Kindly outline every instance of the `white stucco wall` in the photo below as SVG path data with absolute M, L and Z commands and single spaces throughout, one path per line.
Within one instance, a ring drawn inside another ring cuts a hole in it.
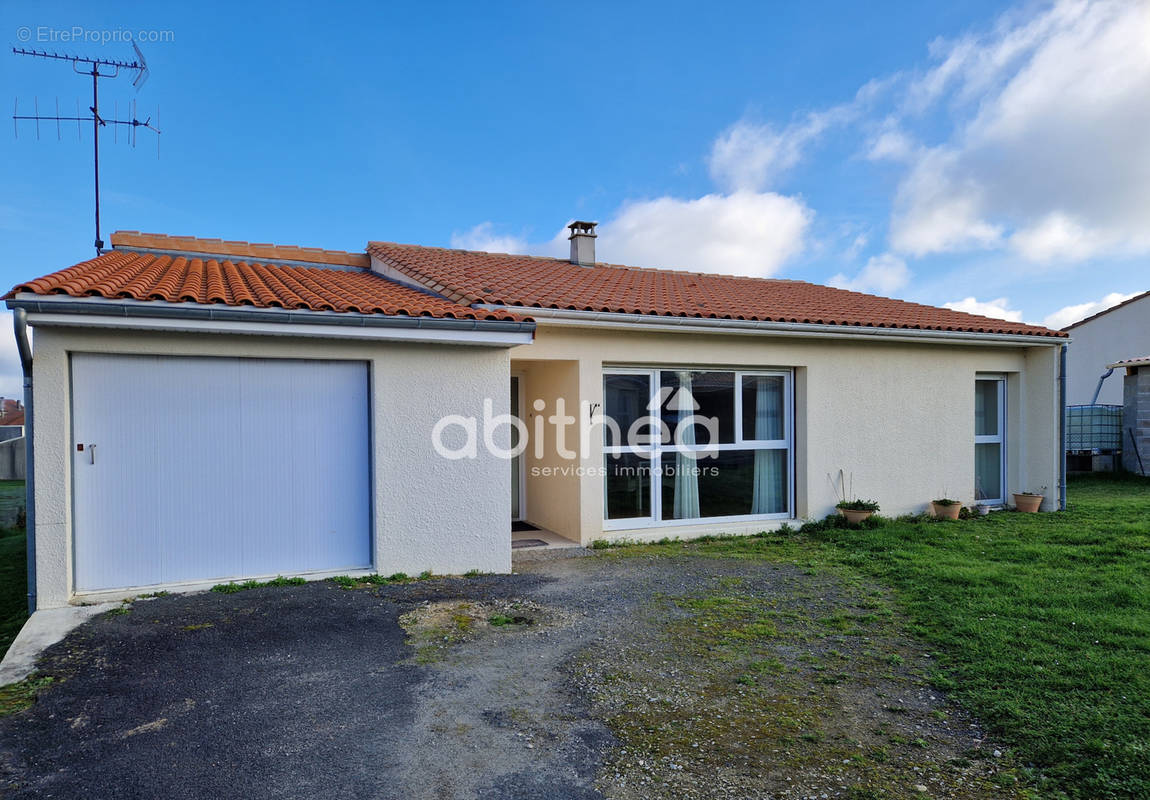
M 68 359 L 71 352 L 365 360 L 370 364 L 372 405 L 374 568 L 381 573 L 432 571 L 441 574 L 457 574 L 472 569 L 500 572 L 510 571 L 510 471 L 506 461 L 485 457 L 447 461 L 434 452 L 430 431 L 441 417 L 454 414 L 483 418 L 483 399 L 491 397 L 495 415 L 508 412 L 509 355 L 506 348 L 328 340 L 289 337 L 169 334 L 36 327 L 34 331 L 37 592 L 39 607 L 61 606 L 71 600 L 71 415 Z M 499 441 L 506 447 L 507 428 L 499 430 Z
M 1074 405 L 1090 403 L 1099 377 L 1106 371 L 1107 365 L 1122 360 L 1150 355 L 1150 294 L 1072 328 L 1069 332 L 1072 338 L 1067 357 L 1067 404 Z M 1123 401 L 1122 375 L 1117 372 L 1105 381 L 1098 399 L 1098 403 L 1121 405 Z
M 977 374 L 1004 374 L 1008 380 L 1008 492 L 1046 487 L 1046 510 L 1056 507 L 1060 449 L 1058 440 L 1057 347 L 975 346 L 964 344 L 897 343 L 879 340 L 816 339 L 778 336 L 581 329 L 541 322 L 533 345 L 512 349 L 512 364 L 522 359 L 578 359 L 579 397 L 567 397 L 568 408 L 582 401 L 603 403 L 602 372 L 604 366 L 670 367 L 792 368 L 796 378 L 796 517 L 817 518 L 832 512 L 836 498 L 827 476 L 841 469 L 853 476 L 856 495 L 880 501 L 884 515 L 924 512 L 930 500 L 945 495 L 974 504 L 974 388 Z M 584 543 L 600 538 L 649 538 L 760 530 L 778 523 L 706 523 L 604 532 L 602 476 L 589 473 L 579 481 L 579 519 L 562 522 L 564 533 L 576 530 Z M 594 450 L 584 466 L 601 464 L 601 450 Z M 534 506 L 528 485 L 527 509 Z

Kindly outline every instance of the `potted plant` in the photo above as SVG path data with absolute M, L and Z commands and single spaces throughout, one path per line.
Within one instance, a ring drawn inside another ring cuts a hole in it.
M 1013 493 L 1013 497 L 1017 511 L 1028 513 L 1034 513 L 1038 512 L 1045 497 L 1046 487 L 1041 487 L 1038 491 Z
M 936 518 L 955 520 L 959 519 L 962 506 L 960 501 L 944 497 L 939 499 L 933 500 L 931 503 L 933 513 Z
M 851 524 L 859 524 L 867 519 L 880 509 L 879 505 L 876 501 L 870 500 L 865 500 L 856 499 L 852 500 L 843 500 L 835 505 L 841 515 Z
M 872 500 L 859 500 L 853 491 L 853 472 L 849 481 L 849 489 L 844 470 L 840 469 L 836 478 L 830 474 L 826 475 L 838 499 L 835 507 L 849 524 L 859 524 L 867 519 L 880 509 L 879 504 Z

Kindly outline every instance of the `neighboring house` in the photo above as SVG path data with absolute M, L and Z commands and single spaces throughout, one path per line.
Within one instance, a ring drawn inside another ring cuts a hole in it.
M 1112 363 L 1141 356 L 1150 351 L 1150 290 L 1064 328 L 1071 338 L 1067 355 L 1067 404 L 1080 405 L 1091 403 L 1100 378 Z M 1103 384 L 1096 402 L 1100 404 L 1123 405 L 1123 389 L 1121 375 L 1111 375 Z
M 1001 505 L 1012 491 L 1044 488 L 1048 508 L 1058 507 L 1061 476 L 1059 361 L 1065 333 L 805 283 L 596 264 L 592 223 L 572 225 L 572 260 L 493 254 L 375 242 L 363 254 L 120 232 L 105 255 L 15 287 L 7 302 L 34 331 L 35 587 L 41 607 L 138 589 L 282 574 L 505 571 L 511 568 L 511 520 L 518 519 L 573 542 L 752 532 L 832 512 L 837 497 L 830 477 L 842 469 L 861 497 L 877 499 L 887 514 L 919 512 L 941 495 Z M 638 437 L 628 447 L 603 431 L 604 413 L 625 431 L 666 424 L 680 438 Z M 523 416 L 522 454 L 495 453 L 514 441 L 507 413 Z M 719 443 L 697 460 L 713 431 Z
M 0 397 L 0 442 L 22 437 L 24 433 L 24 408 L 18 400 Z

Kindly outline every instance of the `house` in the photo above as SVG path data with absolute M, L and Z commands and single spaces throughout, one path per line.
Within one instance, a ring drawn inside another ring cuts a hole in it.
M 0 442 L 22 437 L 24 433 L 24 409 L 20 401 L 9 398 L 0 397 Z
M 1099 379 L 1108 372 L 1109 365 L 1118 361 L 1139 357 L 1150 351 L 1150 290 L 1062 329 L 1072 337 L 1067 354 L 1067 404 L 1082 405 L 1094 403 L 1118 406 L 1123 405 L 1123 388 L 1121 376 L 1107 377 L 1098 391 Z
M 1012 492 L 1043 487 L 1049 509 L 1060 504 L 1060 361 L 1066 333 L 805 283 L 617 266 L 596 260 L 594 223 L 572 224 L 570 260 L 372 242 L 360 253 L 124 232 L 113 234 L 110 253 L 17 286 L 8 296 L 34 395 L 33 588 L 41 608 L 134 592 L 146 587 L 193 587 L 228 579 L 291 574 L 509 571 L 512 520 L 520 520 L 554 540 L 576 543 L 753 532 L 832 512 L 837 496 L 829 475 L 844 470 L 859 495 L 879 500 L 885 513 L 919 512 L 941 495 L 1002 506 Z M 33 361 L 25 325 L 36 339 Z

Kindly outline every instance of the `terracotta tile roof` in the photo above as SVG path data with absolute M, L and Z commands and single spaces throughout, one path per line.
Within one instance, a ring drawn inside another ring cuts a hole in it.
M 25 413 L 22 404 L 17 400 L 6 398 L 0 398 L 0 425 L 6 426 L 25 425 Z
M 578 266 L 561 259 L 443 249 L 372 241 L 367 251 L 387 265 L 423 285 L 458 302 L 669 316 L 731 319 L 866 327 L 877 327 L 1065 337 L 1069 334 L 1033 325 L 1002 320 L 797 281 L 765 279 L 597 264 L 593 267 Z
M 6 297 L 13 297 L 18 291 L 38 294 L 210 304 L 410 316 L 490 320 L 517 320 L 523 318 L 506 312 L 473 309 L 394 282 L 366 269 L 308 267 L 243 260 L 218 260 L 206 256 L 158 254 L 116 250 L 15 287 Z
M 1107 365 L 1107 369 L 1116 368 L 1120 368 L 1144 366 L 1150 366 L 1150 355 L 1147 356 L 1132 358 L 1119 361 Z

